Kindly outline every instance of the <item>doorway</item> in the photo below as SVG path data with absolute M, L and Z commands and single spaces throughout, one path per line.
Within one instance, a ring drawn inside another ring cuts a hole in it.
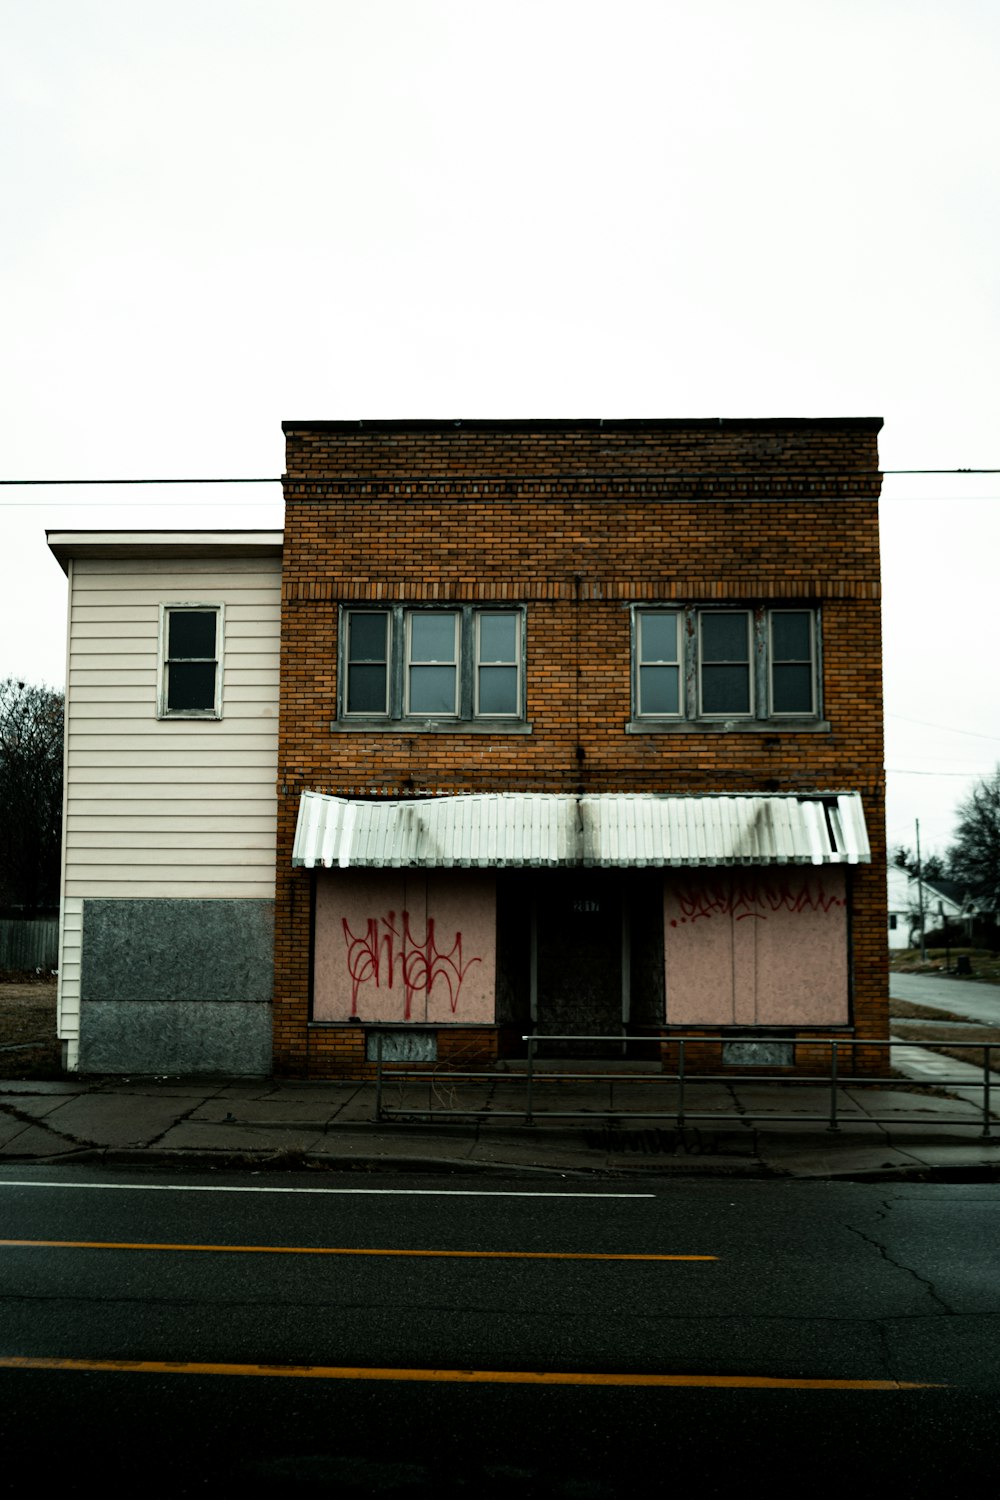
M 617 872 L 596 870 L 554 873 L 537 879 L 532 921 L 534 1030 L 537 1034 L 611 1037 L 623 1035 L 628 1014 L 629 984 L 629 941 L 623 910 L 621 879 Z M 539 1056 L 591 1057 L 608 1055 L 607 1042 L 547 1042 L 539 1046 Z

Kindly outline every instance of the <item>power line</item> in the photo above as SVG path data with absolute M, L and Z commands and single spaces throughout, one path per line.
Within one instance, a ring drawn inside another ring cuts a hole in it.
M 974 770 L 946 772 L 942 771 L 920 770 L 905 768 L 895 768 L 883 767 L 885 774 L 890 775 L 911 775 L 941 777 L 948 777 L 966 779 L 973 777 L 987 777 L 993 774 L 992 769 L 986 770 Z
M 281 476 L 276 477 L 210 478 L 69 479 L 0 479 L 0 485 L 17 487 L 26 486 L 49 486 L 151 485 L 204 484 L 244 484 L 281 483 Z
M 958 734 L 969 737 L 983 738 L 1000 743 L 1000 736 L 984 734 L 980 732 L 968 731 L 949 726 L 932 723 L 928 721 L 922 721 L 895 714 L 887 713 L 886 718 L 916 725 Z

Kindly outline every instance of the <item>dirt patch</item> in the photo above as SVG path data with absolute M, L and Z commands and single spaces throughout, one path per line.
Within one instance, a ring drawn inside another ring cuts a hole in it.
M 0 983 L 0 1078 L 62 1077 L 61 1046 L 56 1037 L 56 982 L 36 981 Z

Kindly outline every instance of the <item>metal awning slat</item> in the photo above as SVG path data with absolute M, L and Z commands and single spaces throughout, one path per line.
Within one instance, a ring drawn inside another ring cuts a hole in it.
M 305 791 L 301 797 L 292 864 L 306 868 L 464 868 L 704 866 L 870 862 L 871 854 L 859 793 L 802 796 L 751 794 L 689 796 L 622 793 L 587 794 L 491 793 L 421 799 L 365 801 Z

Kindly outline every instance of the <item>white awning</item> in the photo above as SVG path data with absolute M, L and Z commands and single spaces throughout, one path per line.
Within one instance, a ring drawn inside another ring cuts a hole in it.
M 360 801 L 305 791 L 301 797 L 292 864 L 304 868 L 567 867 L 618 867 L 868 863 L 872 858 L 859 794 L 666 796 L 610 793 L 579 796 L 524 793 L 497 793 L 421 799 Z

